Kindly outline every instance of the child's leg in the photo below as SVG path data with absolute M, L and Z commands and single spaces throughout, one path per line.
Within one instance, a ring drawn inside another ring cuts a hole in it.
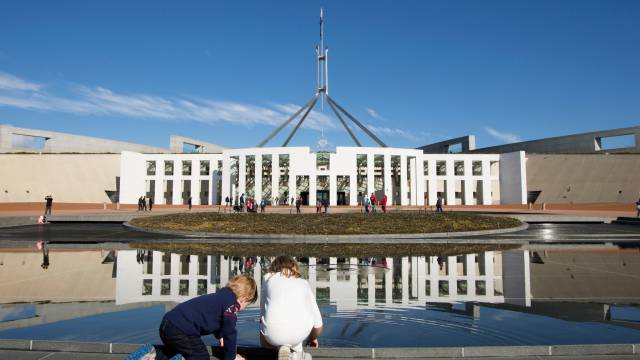
M 192 336 L 186 335 L 169 321 L 163 318 L 160 328 L 160 337 L 164 345 L 162 346 L 156 347 L 156 360 L 166 360 L 170 359 L 179 353 L 190 360 L 209 360 L 210 358 L 206 345 L 199 336 Z

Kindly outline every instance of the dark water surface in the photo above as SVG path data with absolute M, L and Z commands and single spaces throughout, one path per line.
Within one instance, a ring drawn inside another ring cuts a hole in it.
M 315 292 L 326 324 L 321 345 L 344 347 L 464 346 L 541 344 L 640 343 L 640 253 L 637 249 L 621 249 L 611 246 L 574 246 L 561 248 L 546 247 L 533 250 L 490 251 L 454 256 L 362 257 L 299 258 L 304 275 Z M 44 267 L 43 252 L 34 248 L 29 250 L 0 250 L 0 338 L 91 341 L 133 343 L 158 342 L 157 326 L 164 313 L 176 304 L 199 294 L 216 291 L 234 275 L 242 272 L 250 273 L 259 283 L 272 257 L 250 256 L 195 255 L 143 250 L 49 250 L 49 267 Z M 240 313 L 239 324 L 240 345 L 258 345 L 258 304 Z

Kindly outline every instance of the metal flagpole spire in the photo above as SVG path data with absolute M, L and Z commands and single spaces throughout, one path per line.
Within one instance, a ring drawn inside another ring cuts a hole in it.
M 306 119 L 311 111 L 315 106 L 318 100 L 321 100 L 322 109 L 325 99 L 357 146 L 362 146 L 343 118 L 340 114 L 341 112 L 368 136 L 382 147 L 388 146 L 377 137 L 351 114 L 334 101 L 329 95 L 328 68 L 328 49 L 324 44 L 324 15 L 323 8 L 321 8 L 319 25 L 320 29 L 320 41 L 316 48 L 317 64 L 317 79 L 316 92 L 314 96 L 309 102 L 290 117 L 281 125 L 277 128 L 264 140 L 257 145 L 257 147 L 262 147 L 273 138 L 303 112 L 305 112 L 285 141 L 282 146 L 285 148 Z

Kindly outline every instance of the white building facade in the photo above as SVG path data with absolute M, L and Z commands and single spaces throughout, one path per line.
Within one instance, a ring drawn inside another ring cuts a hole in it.
M 136 203 L 139 196 L 153 197 L 156 204 L 185 204 L 190 196 L 194 205 L 210 205 L 223 204 L 227 196 L 232 201 L 243 194 L 259 202 L 264 199 L 271 204 L 291 204 L 291 198 L 303 197 L 304 204 L 314 204 L 316 199 L 327 199 L 331 205 L 359 205 L 363 197 L 375 193 L 379 200 L 386 194 L 388 205 L 435 205 L 438 196 L 442 197 L 445 205 L 526 204 L 527 189 L 524 152 L 501 154 L 425 154 L 416 149 L 365 147 L 337 147 L 335 152 L 314 152 L 308 147 L 274 147 L 264 148 L 227 149 L 218 154 L 147 154 L 125 151 L 121 155 L 120 203 Z

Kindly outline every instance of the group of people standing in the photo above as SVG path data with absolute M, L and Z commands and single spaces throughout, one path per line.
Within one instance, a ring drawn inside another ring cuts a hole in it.
M 362 205 L 364 208 L 364 212 L 368 214 L 369 213 L 376 213 L 379 205 L 383 213 L 386 213 L 387 199 L 387 195 L 383 194 L 382 200 L 378 200 L 378 199 L 373 191 L 369 197 L 363 197 L 362 201 Z
M 262 199 L 258 205 L 255 199 L 251 198 L 245 201 L 245 194 L 243 193 L 240 197 L 236 196 L 233 202 L 233 210 L 237 213 L 246 211 L 247 213 L 253 212 L 257 212 L 259 207 L 261 213 L 264 213 L 267 206 L 267 203 L 265 199 Z M 231 200 L 228 195 L 225 198 L 225 211 L 231 204 Z
M 138 200 L 138 211 L 152 211 L 153 206 L 154 202 L 152 197 L 147 198 L 143 194 Z

